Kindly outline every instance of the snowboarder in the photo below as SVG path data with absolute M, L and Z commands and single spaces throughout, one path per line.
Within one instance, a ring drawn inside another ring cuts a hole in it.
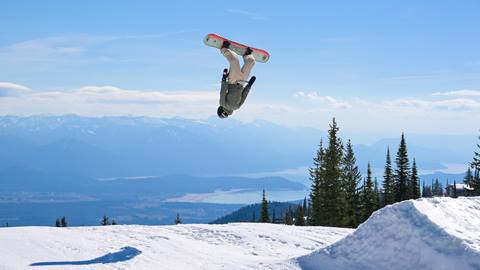
M 239 109 L 245 101 L 252 86 L 255 81 L 256 77 L 252 76 L 250 80 L 247 80 L 255 63 L 255 59 L 252 53 L 252 49 L 248 47 L 243 56 L 244 63 L 243 67 L 240 67 L 239 57 L 233 50 L 229 49 L 230 45 L 230 41 L 225 40 L 220 49 L 221 53 L 226 57 L 230 65 L 229 69 L 224 69 L 221 85 L 219 106 L 217 110 L 217 115 L 221 118 L 227 118 L 228 116 L 233 114 L 233 111 Z

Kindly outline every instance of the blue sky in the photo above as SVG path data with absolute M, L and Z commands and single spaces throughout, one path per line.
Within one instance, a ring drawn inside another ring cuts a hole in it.
M 2 1 L 0 23 L 0 114 L 50 114 L 73 113 L 88 115 L 146 115 L 164 117 L 206 118 L 214 114 L 217 103 L 217 90 L 222 68 L 227 64 L 217 50 L 202 45 L 202 39 L 206 33 L 215 33 L 270 51 L 271 59 L 267 64 L 257 63 L 252 74 L 257 75 L 257 82 L 244 108 L 233 116 L 244 121 L 263 119 L 287 125 L 315 126 L 324 129 L 332 116 L 336 116 L 344 129 L 352 132 L 397 134 L 401 131 L 421 133 L 477 133 L 480 120 L 480 13 L 480 3 L 475 1 L 243 1 L 242 5 L 229 1 L 83 1 Z

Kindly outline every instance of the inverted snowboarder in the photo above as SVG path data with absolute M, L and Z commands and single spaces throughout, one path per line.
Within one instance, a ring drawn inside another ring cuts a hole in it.
M 269 60 L 269 55 L 266 51 L 249 47 L 226 39 L 210 33 L 205 39 L 205 44 L 213 47 L 220 48 L 220 51 L 225 57 L 229 63 L 229 69 L 224 69 L 222 78 L 220 94 L 220 105 L 217 110 L 217 115 L 221 118 L 226 118 L 243 105 L 256 78 L 254 75 L 249 79 L 250 74 L 253 67 L 255 65 L 256 59 L 261 62 L 265 62 Z M 242 67 L 240 65 L 239 54 L 243 56 L 244 63 Z
M 227 118 L 228 116 L 233 114 L 233 111 L 239 109 L 245 101 L 252 86 L 255 81 L 256 77 L 254 76 L 247 82 L 251 71 L 255 63 L 255 58 L 251 55 L 252 51 L 249 47 L 243 57 L 244 65 L 240 67 L 239 57 L 235 52 L 229 49 L 230 43 L 229 41 L 224 41 L 221 49 L 220 50 L 228 61 L 230 66 L 228 70 L 224 68 L 221 85 L 219 106 L 217 110 L 217 115 L 221 118 Z

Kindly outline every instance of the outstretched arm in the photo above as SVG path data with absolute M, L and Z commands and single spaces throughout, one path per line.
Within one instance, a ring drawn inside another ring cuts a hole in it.
M 254 76 L 252 76 L 248 83 L 245 87 L 242 93 L 242 97 L 239 106 L 242 106 L 246 99 L 252 86 L 256 79 L 256 77 Z
M 220 104 L 221 106 L 225 106 L 226 104 L 226 97 L 228 89 L 227 76 L 228 78 L 228 70 L 226 69 L 224 69 L 221 83 L 220 98 Z

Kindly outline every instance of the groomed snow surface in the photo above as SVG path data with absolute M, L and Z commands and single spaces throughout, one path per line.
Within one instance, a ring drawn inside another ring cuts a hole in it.
M 278 269 L 275 265 L 290 265 L 289 259 L 304 255 L 339 240 L 351 231 L 347 229 L 319 227 L 299 227 L 269 224 L 236 223 L 225 225 L 206 225 L 136 226 L 138 225 L 120 226 L 56 228 L 52 227 L 24 227 L 0 229 L 0 269 L 133 269 L 137 270 L 194 269 Z
M 356 230 L 322 227 L 301 227 L 267 224 L 240 223 L 224 225 L 130 226 L 82 227 L 70 228 L 34 227 L 0 228 L 0 269 L 307 269 L 338 270 L 365 269 L 420 269 L 455 269 L 461 270 L 480 269 L 480 197 L 455 199 L 445 198 L 424 199 L 398 203 L 378 211 Z

